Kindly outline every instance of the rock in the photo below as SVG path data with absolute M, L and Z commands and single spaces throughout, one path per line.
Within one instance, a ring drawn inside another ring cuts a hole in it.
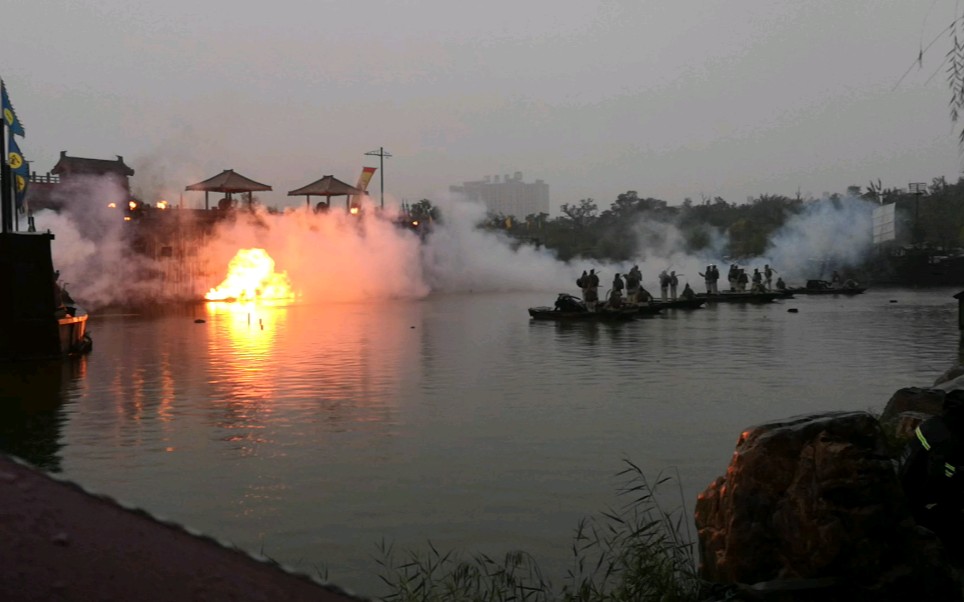
M 953 380 L 961 376 L 964 376 L 964 364 L 959 363 L 950 368 L 937 378 L 934 383 L 935 387 L 940 385 L 948 381 Z
M 897 390 L 887 403 L 883 412 L 880 417 L 881 423 L 887 424 L 896 419 L 899 414 L 910 411 L 931 415 L 940 415 L 946 393 L 943 389 L 931 388 L 908 387 Z
M 920 599 L 963 600 L 954 570 L 941 560 L 941 547 L 935 536 L 914 525 L 891 460 L 884 452 L 882 432 L 876 418 L 867 412 L 839 412 L 794 418 L 750 428 L 741 435 L 726 475 L 717 479 L 697 498 L 696 515 L 701 563 L 701 578 L 720 583 L 760 584 L 764 582 L 833 583 L 796 600 L 893 600 Z
M 964 389 L 964 375 L 958 375 L 942 380 L 938 379 L 939 382 L 935 382 L 934 388 L 937 389 L 942 390 L 948 393 L 954 390 Z
M 904 443 L 909 440 L 914 436 L 914 430 L 924 421 L 933 415 L 919 412 L 907 411 L 898 415 L 892 423 L 894 436 L 897 441 Z

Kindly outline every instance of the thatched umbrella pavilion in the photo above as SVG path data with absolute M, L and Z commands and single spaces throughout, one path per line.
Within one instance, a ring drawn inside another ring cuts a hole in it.
M 226 169 L 218 175 L 198 183 L 187 186 L 185 191 L 205 191 L 205 210 L 209 209 L 208 192 L 217 192 L 224 193 L 229 201 L 233 193 L 248 193 L 248 204 L 252 203 L 252 191 L 271 191 L 272 187 L 255 181 L 239 174 L 230 169 Z
M 327 197 L 327 203 L 324 207 L 326 210 L 330 205 L 330 200 L 332 196 L 346 196 L 346 210 L 349 210 L 350 197 L 354 195 L 361 195 L 365 192 L 357 188 L 337 179 L 330 175 L 327 175 L 322 178 L 312 183 L 298 189 L 294 190 L 288 192 L 288 196 L 305 196 L 307 205 L 310 207 L 310 196 L 322 196 Z

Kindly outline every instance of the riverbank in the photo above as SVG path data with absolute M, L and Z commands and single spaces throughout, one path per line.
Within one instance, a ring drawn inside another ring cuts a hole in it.
M 336 587 L 323 584 L 307 576 L 291 573 L 267 560 L 260 560 L 206 537 L 194 535 L 182 527 L 160 521 L 143 512 L 126 509 L 109 498 L 92 495 L 73 483 L 59 481 L 8 456 L 0 456 L 0 597 L 5 600 L 136 600 L 144 602 L 179 600 L 268 600 L 337 602 L 362 600 Z

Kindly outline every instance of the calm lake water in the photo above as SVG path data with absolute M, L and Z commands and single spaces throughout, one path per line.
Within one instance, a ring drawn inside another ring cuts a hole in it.
M 678 471 L 690 513 L 697 494 L 725 470 L 739 433 L 749 425 L 806 413 L 846 409 L 879 411 L 897 388 L 928 385 L 959 358 L 956 290 L 935 290 L 872 290 L 854 298 L 804 297 L 764 305 L 724 304 L 621 324 L 560 324 L 529 321 L 526 307 L 551 304 L 555 295 L 533 293 L 438 296 L 418 301 L 251 309 L 214 304 L 158 315 L 97 315 L 89 322 L 95 350 L 85 359 L 49 369 L 20 367 L 0 377 L 0 396 L 31 401 L 5 404 L 0 437 L 2 448 L 101 492 L 310 573 L 327 570 L 328 579 L 361 595 L 380 594 L 375 559 L 382 539 L 402 549 L 435 547 L 496 554 L 517 548 L 531 551 L 558 583 L 577 520 L 618 504 L 616 474 L 629 458 L 651 476 Z

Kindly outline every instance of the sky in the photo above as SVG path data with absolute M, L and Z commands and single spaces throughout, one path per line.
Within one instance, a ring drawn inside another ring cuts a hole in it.
M 95 0 L 80 2 L 9 0 L 0 11 L 5 32 L 0 39 L 0 72 L 27 135 L 20 145 L 35 172 L 48 172 L 65 149 L 71 156 L 111 159 L 120 154 L 136 172 L 131 185 L 148 202 L 162 198 L 203 207 L 203 193 L 184 193 L 184 187 L 230 168 L 274 188 L 258 197 L 266 206 L 296 206 L 305 201 L 285 193 L 329 174 L 353 184 L 363 165 L 380 166 L 367 152 L 383 148 L 391 154 L 368 190 L 377 198 L 383 174 L 386 204 L 447 196 L 451 185 L 521 171 L 525 180 L 548 182 L 553 211 L 591 197 L 603 210 L 626 190 L 676 203 L 720 196 L 733 203 L 763 194 L 821 196 L 880 179 L 886 188 L 943 176 L 956 182 L 962 165 L 942 62 L 951 42 L 943 31 L 961 8 L 951 0 L 863 1 L 714 0 L 697 2 L 548 0 L 472 3 L 432 0 L 271 2 Z M 917 67 L 918 52 L 937 39 Z

